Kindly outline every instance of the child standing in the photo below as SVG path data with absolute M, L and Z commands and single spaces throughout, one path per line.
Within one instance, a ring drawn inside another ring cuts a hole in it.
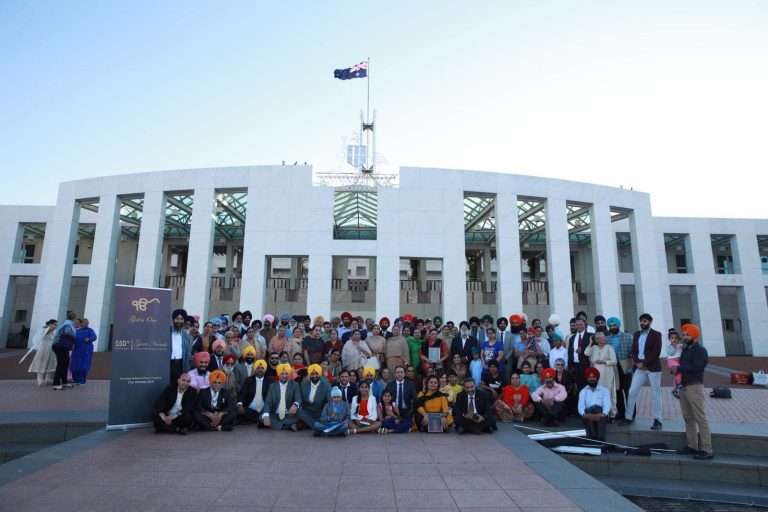
M 483 368 L 483 363 L 480 357 L 480 351 L 478 347 L 472 347 L 471 351 L 472 353 L 472 359 L 469 365 L 469 371 L 471 376 L 475 382 L 476 386 L 479 387 L 482 378 Z
M 683 345 L 680 341 L 679 333 L 672 327 L 668 332 L 668 339 L 670 344 L 667 348 L 667 365 L 670 369 L 679 367 L 680 362 L 680 357 L 683 349 Z M 674 385 L 671 393 L 674 397 L 679 399 L 679 391 L 681 387 L 681 381 L 682 375 L 678 373 L 674 375 Z

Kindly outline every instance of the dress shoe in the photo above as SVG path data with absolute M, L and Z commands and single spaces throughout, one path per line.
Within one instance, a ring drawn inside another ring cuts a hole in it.
M 662 428 L 662 423 L 658 420 L 654 420 L 653 424 L 650 428 L 650 429 L 655 431 L 663 429 Z
M 694 459 L 701 460 L 708 460 L 713 459 L 714 455 L 710 452 L 700 451 L 694 455 L 693 456 Z
M 460 425 L 457 429 L 457 433 L 460 435 L 463 435 L 465 432 L 465 428 L 461 426 Z
M 313 433 L 313 437 L 319 437 L 321 436 L 321 432 L 317 431 L 314 431 Z
M 635 421 L 633 420 L 629 420 L 625 418 L 622 418 L 622 419 L 618 421 L 618 426 L 626 426 L 631 424 Z
M 698 454 L 698 451 L 687 446 L 684 448 L 676 450 L 676 453 L 680 455 L 691 455 Z
M 187 435 L 188 431 L 188 428 L 186 427 L 182 427 L 178 429 L 177 432 L 180 435 Z
M 233 430 L 233 426 L 232 425 L 228 425 L 223 427 L 222 426 L 222 430 L 228 432 Z

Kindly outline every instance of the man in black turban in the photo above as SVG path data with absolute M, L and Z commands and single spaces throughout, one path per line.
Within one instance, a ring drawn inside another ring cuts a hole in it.
M 170 382 L 176 382 L 182 373 L 190 371 L 191 347 L 192 344 L 190 335 L 184 328 L 188 315 L 184 309 L 175 309 L 172 314 L 172 325 L 170 331 Z

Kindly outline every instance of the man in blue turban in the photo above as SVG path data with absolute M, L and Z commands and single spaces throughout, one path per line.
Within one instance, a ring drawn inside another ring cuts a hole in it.
M 618 363 L 617 367 L 619 376 L 616 396 L 617 402 L 617 418 L 625 418 L 626 402 L 630 385 L 631 385 L 632 375 L 628 372 L 634 364 L 631 357 L 632 334 L 621 330 L 621 320 L 617 317 L 613 316 L 608 318 L 606 322 L 608 329 L 606 340 L 613 348 L 616 354 Z

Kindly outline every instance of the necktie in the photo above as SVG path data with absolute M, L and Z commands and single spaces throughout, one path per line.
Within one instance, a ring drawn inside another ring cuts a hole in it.
M 403 394 L 403 383 L 399 381 L 398 386 L 398 407 L 401 409 L 405 409 Z
M 474 395 L 473 395 L 469 397 L 469 412 L 474 414 L 476 412 L 474 400 Z
M 212 392 L 211 397 L 211 406 L 215 411 L 217 408 L 218 392 Z
M 277 411 L 279 419 L 283 420 L 285 417 L 287 409 L 286 404 L 286 397 L 285 395 L 287 391 L 287 385 L 280 384 L 281 388 L 280 399 Z
M 264 404 L 262 388 L 263 384 L 263 380 L 257 380 L 256 389 L 256 395 L 255 399 L 256 401 L 256 410 L 260 413 L 263 409 Z

